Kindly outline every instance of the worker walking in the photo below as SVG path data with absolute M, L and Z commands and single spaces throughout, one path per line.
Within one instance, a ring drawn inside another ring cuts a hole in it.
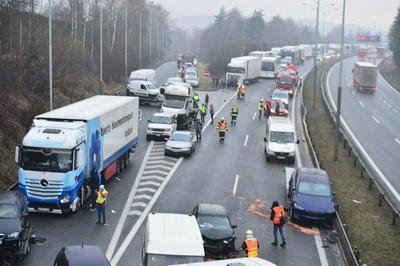
M 97 224 L 106 224 L 106 219 L 105 212 L 108 195 L 108 191 L 105 189 L 104 185 L 100 185 L 98 190 L 97 191 L 96 208 L 97 206 L 98 219 Z
M 207 92 L 205 98 L 205 104 L 207 108 L 208 106 L 209 100 L 209 96 Z
M 205 118 L 207 109 L 206 108 L 205 104 L 203 103 L 199 109 L 201 118 L 201 122 L 204 123 L 205 123 Z
M 261 119 L 263 107 L 263 103 L 261 99 L 260 101 L 257 106 L 257 107 L 259 114 L 259 119 Z
M 193 104 L 194 108 L 197 108 L 198 107 L 198 103 L 200 99 L 199 95 L 196 93 L 195 92 L 192 98 L 193 100 Z
M 241 88 L 240 94 L 241 92 L 241 99 L 244 100 L 245 100 L 246 88 L 245 84 L 243 82 Z
M 196 118 L 195 123 L 196 137 L 197 141 L 201 141 L 202 136 L 201 135 L 203 126 L 201 122 L 197 119 Z
M 237 106 L 236 105 L 233 105 L 232 109 L 231 107 L 231 124 L 236 125 L 238 113 L 239 111 Z
M 283 230 L 283 227 L 286 222 L 286 216 L 285 209 L 283 206 L 279 205 L 278 201 L 273 201 L 271 208 L 271 212 L 270 219 L 272 221 L 274 228 L 273 227 L 274 237 L 274 242 L 270 243 L 274 246 L 278 246 L 278 240 L 277 231 L 279 230 L 282 242 L 281 247 L 285 247 L 286 245 L 286 241 Z
M 90 173 L 90 181 L 91 197 L 91 202 L 90 211 L 95 211 L 96 209 L 97 190 L 99 187 L 101 183 L 101 174 L 97 171 L 96 167 L 93 167 Z
M 210 112 L 211 124 L 213 124 L 214 120 L 214 107 L 212 103 L 210 106 Z
M 237 96 L 237 100 L 241 100 L 241 86 L 239 85 L 236 90 Z
M 225 138 L 225 134 L 228 129 L 228 127 L 224 117 L 221 117 L 221 118 L 216 127 L 219 133 L 219 140 L 220 142 L 224 142 Z
M 271 104 L 269 100 L 267 100 L 265 107 L 265 115 L 268 120 L 269 117 L 271 108 Z
M 244 250 L 246 253 L 246 257 L 258 257 L 259 243 L 257 239 L 255 238 L 252 230 L 247 230 L 245 234 L 246 234 L 246 238 L 243 242 L 242 247 L 241 245 L 241 250 Z

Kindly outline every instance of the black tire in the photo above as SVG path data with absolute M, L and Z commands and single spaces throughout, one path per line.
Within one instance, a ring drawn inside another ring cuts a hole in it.
M 126 152 L 123 156 L 123 168 L 126 169 L 128 165 L 127 160 L 127 154 Z
M 146 139 L 147 141 L 151 141 L 151 136 L 147 135 L 146 134 Z
M 270 157 L 267 156 L 266 159 L 267 162 L 270 162 Z

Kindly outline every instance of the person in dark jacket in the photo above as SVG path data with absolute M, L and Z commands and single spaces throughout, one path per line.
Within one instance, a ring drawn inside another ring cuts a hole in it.
M 285 247 L 286 245 L 286 240 L 283 231 L 284 221 L 287 210 L 286 208 L 280 205 L 279 205 L 278 201 L 273 201 L 271 208 L 270 220 L 272 221 L 274 228 L 273 226 L 274 238 L 274 242 L 270 243 L 274 246 L 278 246 L 278 239 L 277 232 L 279 229 L 279 231 L 282 241 L 281 247 Z
M 196 119 L 195 123 L 196 137 L 197 141 L 201 141 L 202 136 L 201 135 L 203 126 L 201 122 L 197 119 Z
M 97 193 L 96 191 L 99 187 L 101 183 L 101 175 L 96 168 L 97 167 L 93 167 L 90 173 L 90 181 L 91 197 L 91 202 L 90 211 L 94 211 L 96 209 L 96 205 Z

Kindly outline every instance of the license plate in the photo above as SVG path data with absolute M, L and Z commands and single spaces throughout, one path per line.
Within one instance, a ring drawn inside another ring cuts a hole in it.
M 155 134 L 155 136 L 160 137 L 162 135 L 160 134 Z
M 41 212 L 49 211 L 49 209 L 47 208 L 38 207 L 38 211 L 43 211 Z

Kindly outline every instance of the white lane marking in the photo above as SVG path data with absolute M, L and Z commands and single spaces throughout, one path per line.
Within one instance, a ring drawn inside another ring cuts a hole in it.
M 380 122 L 376 117 L 372 115 L 371 117 L 374 119 L 376 123 L 380 124 Z
M 352 94 L 355 96 L 356 95 L 354 91 L 352 91 Z
M 348 87 L 352 87 L 351 83 L 348 83 L 347 85 Z
M 152 164 L 161 165 L 168 165 L 172 167 L 175 163 L 176 162 L 172 162 L 161 160 L 156 160 L 154 161 L 150 161 L 146 164 L 149 165 L 154 165 Z
M 256 111 L 253 116 L 253 120 L 255 120 L 257 113 Z
M 147 203 L 139 201 L 140 202 L 135 202 L 130 206 L 133 207 L 143 207 L 143 208 L 147 206 Z
M 316 243 L 316 245 L 320 260 L 321 264 L 321 266 L 327 266 L 329 265 L 327 259 L 325 251 L 323 247 L 323 244 L 322 239 L 320 233 L 316 234 L 314 234 L 314 239 Z M 319 232 L 318 228 L 314 227 L 313 228 L 313 229 Z
M 245 138 L 245 140 L 243 146 L 246 147 L 248 141 L 249 135 L 247 134 Z
M 232 193 L 234 195 L 236 195 L 237 188 L 239 177 L 239 175 L 236 175 L 234 183 L 234 185 Z
M 144 168 L 147 170 L 153 169 L 157 169 L 162 168 L 160 169 L 168 170 L 168 171 L 172 168 L 168 166 L 165 166 L 160 164 L 158 165 L 148 165 Z
M 389 106 L 387 107 L 392 108 L 392 105 L 390 104 L 387 105 Z
M 393 109 L 393 110 L 396 114 L 398 111 L 394 108 Z
M 138 186 L 143 172 L 146 165 L 147 160 L 153 147 L 155 141 L 151 141 L 144 157 L 141 165 L 134 182 L 123 210 L 116 226 L 110 242 L 107 249 L 106 253 L 106 257 L 110 260 L 114 252 L 120 236 L 122 232 L 122 230 L 129 212 L 131 203 L 132 203 L 134 197 Z
M 145 170 L 143 173 L 144 175 L 153 174 L 167 175 L 168 173 L 168 171 L 158 170 Z
M 116 252 L 111 261 L 111 265 L 117 265 L 117 264 L 121 258 L 140 227 L 144 221 L 147 217 L 148 214 L 155 203 L 166 186 L 168 182 L 176 171 L 179 166 L 182 162 L 184 157 L 180 157 L 176 164 L 171 170 L 166 179 L 162 184 L 153 197 L 147 206 L 144 210 L 142 214 L 138 219 L 119 248 Z
M 384 98 L 383 101 L 384 103 L 388 103 L 387 102 Z
M 146 192 L 155 193 L 156 191 L 157 190 L 153 188 L 149 188 L 145 187 L 147 188 L 140 188 L 136 191 L 139 192 Z
M 271 88 L 269 88 L 268 87 L 267 92 L 270 92 Z
M 149 176 L 142 176 L 142 178 L 140 179 L 145 180 L 149 180 L 156 179 L 162 182 L 162 180 L 163 182 L 165 178 L 163 177 L 151 175 Z
M 399 144 L 400 144 L 400 140 L 396 138 L 395 137 L 395 141 Z
M 136 199 L 142 199 L 149 200 L 150 201 L 152 197 L 153 196 L 151 196 L 144 194 L 139 194 L 141 195 L 137 195 L 133 198 Z
M 140 182 L 139 185 L 140 187 L 147 186 L 154 186 L 158 187 L 162 184 L 161 183 L 150 181 L 146 181 L 144 182 Z
M 136 210 L 132 210 L 134 211 L 130 211 L 129 210 L 128 215 L 135 215 L 140 216 L 142 213 L 142 211 Z
M 364 109 L 365 105 L 360 101 L 359 102 L 359 103 Z

